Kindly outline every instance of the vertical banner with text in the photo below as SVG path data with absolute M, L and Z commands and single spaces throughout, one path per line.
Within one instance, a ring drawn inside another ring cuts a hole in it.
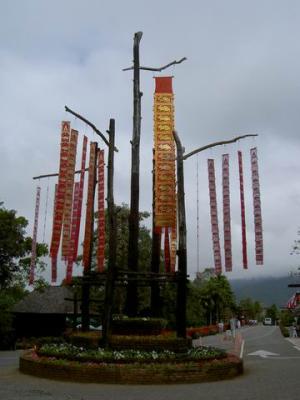
M 208 170 L 209 192 L 210 205 L 211 223 L 212 239 L 213 245 L 213 249 L 215 269 L 215 273 L 218 275 L 222 273 L 221 251 L 220 246 L 219 230 L 218 221 L 217 201 L 216 186 L 215 180 L 215 176 L 214 159 L 208 159 Z
M 105 215 L 104 192 L 104 150 L 99 150 L 98 153 L 98 237 L 97 260 L 97 267 L 99 272 L 104 272 L 104 262 L 105 240 Z
M 155 77 L 154 110 L 154 156 L 155 174 L 154 187 L 155 197 L 154 201 L 155 213 L 154 211 L 155 219 L 154 224 L 156 229 L 161 228 L 165 228 L 166 233 L 169 228 L 176 229 L 176 193 L 175 170 L 175 144 L 173 136 L 174 124 L 174 98 L 172 86 L 172 77 L 168 76 L 166 77 Z M 169 270 L 175 268 L 176 257 L 174 257 L 176 246 L 176 235 L 173 233 L 171 241 L 171 266 L 168 266 Z M 170 257 L 170 241 L 169 243 L 169 259 Z
M 242 250 L 243 264 L 243 268 L 246 269 L 248 268 L 247 251 L 246 229 L 245 209 L 244 188 L 243 166 L 242 153 L 241 151 L 238 151 L 239 176 L 240 186 L 240 194 L 241 214 L 241 218 L 242 240 Z
M 79 206 L 79 198 L 80 184 L 81 183 L 77 182 L 74 185 L 74 191 L 73 202 L 72 211 L 71 228 L 69 244 L 68 249 L 67 263 L 66 282 L 70 283 L 72 279 L 73 266 L 74 260 L 73 254 L 74 256 L 74 249 L 76 241 L 76 223 L 78 218 Z
M 68 162 L 66 180 L 65 199 L 64 206 L 63 227 L 62 250 L 62 258 L 66 261 L 68 257 L 69 241 L 70 243 L 71 225 L 72 208 L 73 198 L 74 178 L 76 159 L 78 136 L 78 132 L 72 128 L 71 135 L 69 145 L 68 158 Z
M 257 148 L 252 148 L 250 151 L 251 162 L 252 182 L 253 197 L 254 217 L 255 241 L 256 265 L 263 265 L 263 236 L 262 219 L 261 206 L 260 189 L 259 176 L 258 165 Z
M 84 187 L 85 173 L 86 158 L 87 148 L 87 144 L 88 140 L 86 136 L 84 136 L 83 139 L 82 153 L 81 164 L 81 169 L 79 187 L 78 208 L 78 210 L 76 220 L 76 229 L 75 240 L 73 257 L 73 261 L 76 261 L 77 257 L 79 240 L 80 229 L 81 219 L 82 210 L 83 194 Z
M 29 284 L 32 285 L 34 281 L 34 273 L 36 262 L 36 250 L 37 240 L 38 220 L 39 216 L 40 200 L 40 194 L 41 190 L 40 186 L 37 187 L 36 196 L 35 210 L 34 223 L 32 241 L 31 260 L 30 267 L 30 271 Z
M 231 225 L 230 202 L 230 196 L 229 173 L 229 154 L 223 154 L 222 159 L 222 176 L 223 198 L 223 218 L 224 240 L 224 249 L 225 267 L 225 271 L 229 272 L 232 271 L 232 256 L 231 233 Z
M 67 173 L 68 165 L 68 154 L 70 134 L 70 122 L 63 120 L 61 128 L 61 136 L 60 157 L 60 161 L 58 183 L 56 195 L 53 226 L 51 243 L 50 248 L 50 252 L 52 267 L 52 282 L 56 282 L 57 276 L 57 257 L 60 243 L 63 220 L 65 198 L 66 186 Z

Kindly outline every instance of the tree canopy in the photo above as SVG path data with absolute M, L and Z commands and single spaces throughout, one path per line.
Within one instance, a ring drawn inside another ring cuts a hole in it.
M 0 202 L 0 289 L 5 289 L 10 287 L 17 283 L 24 285 L 28 278 L 30 262 L 30 258 L 32 243 L 32 238 L 26 235 L 26 229 L 28 222 L 26 218 L 22 216 L 17 216 L 17 212 L 14 210 L 8 210 Z M 39 264 L 39 268 L 43 268 L 43 264 L 39 262 L 39 257 L 43 256 L 47 254 L 47 245 L 43 244 L 37 244 L 37 260 Z

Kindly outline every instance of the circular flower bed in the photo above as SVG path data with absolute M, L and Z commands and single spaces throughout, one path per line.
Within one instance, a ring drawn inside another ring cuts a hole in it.
M 97 350 L 86 349 L 82 347 L 78 347 L 67 343 L 62 344 L 45 344 L 36 350 L 37 356 L 52 357 L 59 359 L 63 359 L 71 361 L 77 361 L 99 363 L 132 363 L 149 361 L 153 363 L 174 362 L 207 360 L 212 359 L 219 359 L 227 357 L 225 351 L 216 348 L 203 346 L 196 348 L 192 348 L 184 353 L 177 353 L 168 350 L 158 351 L 145 351 L 132 349 L 122 350 L 107 350 L 99 347 Z
M 219 349 L 208 347 L 200 347 L 181 354 L 166 350 L 162 351 L 120 350 L 105 350 L 100 348 L 96 350 L 89 350 L 82 347 L 77 347 L 70 344 L 46 344 L 37 349 L 25 352 L 20 359 L 20 368 L 22 372 L 45 378 L 83 382 L 110 383 L 149 384 L 174 383 L 190 383 L 210 381 L 232 378 L 244 372 L 242 360 Z

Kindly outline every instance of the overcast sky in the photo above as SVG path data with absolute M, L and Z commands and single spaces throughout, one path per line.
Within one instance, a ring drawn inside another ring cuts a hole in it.
M 217 179 L 218 201 L 221 206 L 221 155 L 226 152 L 230 154 L 233 261 L 233 271 L 228 277 L 248 277 L 270 275 L 286 275 L 299 264 L 296 256 L 290 256 L 290 249 L 299 227 L 300 199 L 300 140 L 299 136 L 300 124 L 300 2 L 296 0 L 277 1 L 271 0 L 145 1 L 90 1 L 0 0 L 1 9 L 0 22 L 0 133 L 1 200 L 8 209 L 15 209 L 29 220 L 28 234 L 32 236 L 32 226 L 36 185 L 33 176 L 58 171 L 58 166 L 61 119 L 70 120 L 74 128 L 87 135 L 92 140 L 97 139 L 90 129 L 63 111 L 65 104 L 84 115 L 104 131 L 108 128 L 109 118 L 116 118 L 116 142 L 119 152 L 116 156 L 115 185 L 115 201 L 129 203 L 130 173 L 130 141 L 132 133 L 132 72 L 122 72 L 122 68 L 130 66 L 132 62 L 133 33 L 140 30 L 144 33 L 140 47 L 141 65 L 161 66 L 187 56 L 187 61 L 160 74 L 174 76 L 175 107 L 175 122 L 177 130 L 187 151 L 218 140 L 227 140 L 235 136 L 248 133 L 259 133 L 258 139 L 247 139 L 237 144 L 208 151 L 199 155 L 199 228 L 200 270 L 213 264 L 208 195 L 207 158 L 215 158 Z M 153 73 L 141 71 L 142 109 L 141 165 L 141 187 L 140 210 L 151 210 L 151 203 L 153 120 L 152 112 L 154 84 Z M 264 234 L 265 266 L 256 266 L 254 261 L 253 209 L 251 187 L 249 149 L 258 146 Z M 185 184 L 188 225 L 188 269 L 192 279 L 196 276 L 196 156 L 185 162 Z M 249 270 L 242 270 L 241 234 L 237 153 L 239 149 L 243 151 L 244 159 Z M 38 240 L 42 241 L 43 237 L 48 180 L 41 181 L 42 193 Z M 49 181 L 49 195 L 45 237 L 49 240 L 52 215 L 54 179 Z M 222 213 L 219 207 L 220 232 L 222 230 Z M 59 276 L 64 277 L 64 269 Z

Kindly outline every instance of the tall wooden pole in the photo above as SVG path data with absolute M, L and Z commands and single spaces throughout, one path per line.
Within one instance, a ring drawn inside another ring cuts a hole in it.
M 152 173 L 153 175 L 153 188 L 152 192 L 153 196 L 152 205 L 152 241 L 151 264 L 151 273 L 159 273 L 160 261 L 161 236 L 161 234 L 155 231 L 155 171 L 155 160 L 154 156 L 155 154 L 155 150 L 153 150 L 153 169 Z M 159 317 L 161 313 L 160 308 L 160 289 L 158 281 L 152 281 L 151 284 L 151 313 L 152 317 Z
M 178 192 L 177 196 L 178 210 L 178 224 L 179 230 L 178 253 L 178 280 L 176 316 L 177 322 L 177 336 L 179 337 L 186 338 L 186 312 L 187 290 L 187 259 L 186 236 L 186 223 L 184 183 L 183 156 L 183 149 L 179 137 L 175 131 L 173 133 L 177 149 L 177 188 Z
M 140 144 L 141 122 L 141 98 L 142 94 L 140 91 L 140 71 L 139 50 L 139 46 L 142 36 L 142 32 L 138 32 L 134 34 L 133 57 L 134 68 L 133 91 L 133 132 L 131 144 L 132 148 L 131 155 L 131 198 L 130 205 L 129 226 L 128 259 L 128 271 L 138 272 L 138 256 L 139 220 L 139 180 L 140 158 Z M 136 282 L 131 281 L 128 285 L 127 293 L 126 306 L 125 312 L 130 316 L 134 316 L 137 314 L 138 306 L 137 286 Z
M 89 309 L 90 297 L 90 283 L 88 282 L 89 276 L 91 269 L 92 258 L 93 246 L 94 222 L 94 205 L 95 191 L 97 179 L 97 173 L 96 175 L 97 167 L 97 158 L 98 148 L 96 143 L 95 150 L 94 180 L 92 190 L 92 216 L 90 230 L 90 250 L 89 255 L 88 268 L 84 270 L 83 274 L 82 295 L 81 311 L 82 313 L 82 331 L 89 331 L 90 319 Z
M 116 219 L 113 190 L 114 170 L 114 157 L 115 135 L 115 120 L 110 118 L 109 133 L 109 142 L 108 165 L 107 192 L 107 201 L 109 229 L 109 247 L 108 264 L 106 284 L 105 290 L 104 311 L 103 326 L 102 335 L 103 345 L 107 348 L 109 336 L 111 332 L 111 327 L 112 315 L 114 300 L 114 289 L 116 276 L 117 272 L 116 259 L 117 235 L 116 224 Z

